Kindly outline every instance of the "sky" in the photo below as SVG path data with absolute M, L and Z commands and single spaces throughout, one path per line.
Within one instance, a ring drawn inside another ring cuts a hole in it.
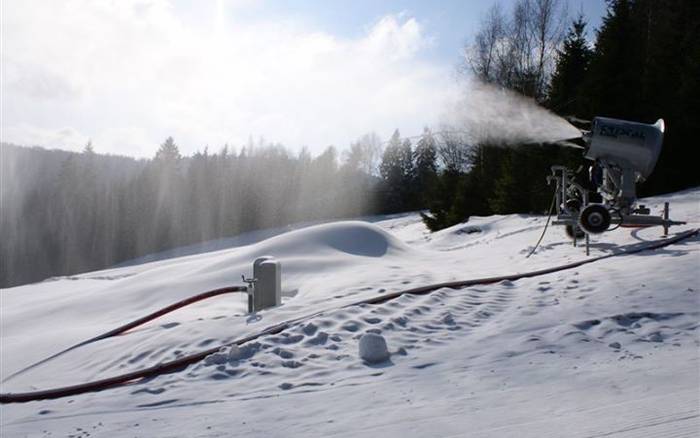
M 443 108 L 458 90 L 456 67 L 464 43 L 474 35 L 485 12 L 497 0 L 277 0 L 43 0 L 10 0 L 1 2 L 0 141 L 80 151 L 89 140 L 97 152 L 151 158 L 164 139 L 171 135 L 186 156 L 206 147 L 215 152 L 225 144 L 238 148 L 252 139 L 281 143 L 294 151 L 305 146 L 315 155 L 331 144 L 343 149 L 365 133 L 374 132 L 387 139 L 396 128 L 406 137 L 420 133 L 423 127 L 438 123 Z M 585 13 L 592 29 L 598 26 L 605 11 L 604 0 L 568 0 L 569 14 Z M 508 9 L 514 0 L 501 1 Z

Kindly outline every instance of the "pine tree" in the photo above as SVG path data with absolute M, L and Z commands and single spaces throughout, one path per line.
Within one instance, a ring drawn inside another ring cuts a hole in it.
M 380 166 L 380 171 L 384 184 L 384 208 L 385 212 L 396 212 L 409 210 L 413 207 L 413 203 L 411 199 L 414 170 L 412 148 L 409 140 L 402 142 L 399 131 L 395 130 L 383 154 Z
M 591 115 L 600 115 L 631 120 L 641 120 L 638 113 L 641 84 L 641 64 L 640 41 L 642 34 L 638 33 L 633 24 L 631 15 L 633 0 L 610 0 L 607 13 L 598 32 L 594 53 L 591 59 L 590 68 L 586 83 L 586 92 L 590 97 Z
M 183 177 L 180 166 L 182 159 L 179 150 L 172 137 L 168 137 L 157 152 L 148 173 L 148 180 L 150 187 L 143 187 L 144 194 L 153 196 L 151 208 L 153 209 L 154 227 L 153 233 L 148 238 L 153 239 L 153 244 L 156 250 L 160 251 L 184 242 L 186 235 L 184 224 L 185 216 L 181 211 L 186 207 L 179 201 L 179 197 L 183 190 Z
M 393 134 L 388 143 L 383 153 L 382 160 L 380 164 L 380 174 L 386 182 L 393 181 L 400 179 L 398 175 L 400 175 L 400 166 L 397 165 L 399 152 L 401 145 L 400 133 L 397 128 Z
M 90 139 L 85 146 L 83 150 L 83 154 L 90 155 L 94 155 L 94 148 Z
M 173 137 L 168 137 L 165 141 L 160 147 L 155 156 L 155 161 L 162 163 L 175 164 L 179 162 L 182 158 L 180 154 L 178 146 L 175 143 Z
M 592 54 L 591 50 L 586 39 L 586 22 L 581 15 L 573 22 L 562 48 L 558 52 L 556 68 L 551 80 L 547 105 L 559 114 L 574 115 L 581 117 L 588 116 L 582 113 L 586 106 L 584 102 L 585 96 L 583 92 L 583 86 Z
M 437 149 L 435 140 L 429 128 L 425 127 L 423 134 L 416 146 L 414 154 L 415 160 L 415 177 L 414 188 L 415 196 L 418 208 L 426 208 L 430 199 L 434 194 L 437 177 Z
M 517 170 L 522 166 L 517 161 L 517 154 L 515 150 L 508 149 L 504 149 L 501 164 L 501 168 L 494 183 L 493 195 L 489 199 L 489 205 L 493 212 L 497 214 L 506 214 L 518 212 L 523 212 L 520 208 L 523 203 L 524 194 L 527 188 L 523 186 L 524 181 L 519 177 L 523 174 Z
M 404 202 L 409 206 L 408 204 L 412 204 L 411 194 L 414 190 L 415 175 L 416 169 L 414 159 L 414 155 L 411 142 L 409 139 L 405 139 L 402 144 L 399 155 L 401 172 L 401 183 L 405 189 L 405 197 Z M 411 209 L 414 206 L 410 205 Z

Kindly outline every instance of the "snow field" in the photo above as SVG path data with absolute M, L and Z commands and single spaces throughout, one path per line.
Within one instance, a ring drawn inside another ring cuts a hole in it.
M 570 247 L 562 230 L 552 226 L 539 251 L 529 259 L 523 258 L 538 238 L 545 218 L 525 216 L 482 217 L 430 236 L 416 214 L 397 216 L 377 223 L 345 222 L 311 227 L 280 235 L 254 245 L 64 278 L 2 291 L 2 378 L 33 361 L 190 294 L 228 284 L 249 268 L 256 256 L 270 254 L 283 262 L 283 306 L 246 316 L 244 297 L 220 297 L 185 308 L 125 335 L 88 345 L 2 384 L 2 392 L 39 389 L 83 382 L 140 368 L 231 341 L 282 321 L 322 311 L 278 334 L 265 336 L 237 348 L 227 347 L 184 370 L 115 389 L 56 400 L 1 406 L 3 436 L 120 436 L 226 436 L 242 434 L 266 436 L 503 436 L 697 436 L 700 431 L 699 400 L 700 240 L 696 237 L 660 250 L 619 257 L 545 276 L 457 290 L 443 289 L 421 296 L 406 295 L 382 304 L 338 308 L 356 300 L 430 283 L 528 271 L 584 258 L 583 249 Z M 594 239 L 592 256 L 660 237 L 658 229 L 616 231 Z M 678 232 L 700 224 L 699 190 L 671 195 L 672 217 L 690 222 Z M 375 363 L 362 361 L 361 338 L 379 336 L 387 343 L 389 358 Z M 647 200 L 653 212 L 666 197 Z

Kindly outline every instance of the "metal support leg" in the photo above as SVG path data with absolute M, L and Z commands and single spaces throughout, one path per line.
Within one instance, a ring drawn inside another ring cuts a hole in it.
M 663 216 L 664 222 L 663 226 L 664 230 L 664 234 L 663 237 L 667 237 L 668 236 L 669 222 L 669 202 L 665 202 L 664 205 L 664 209 Z
M 257 278 L 247 278 L 243 275 L 241 275 L 243 282 L 248 284 L 246 293 L 247 295 L 247 301 L 248 313 L 253 313 L 255 310 L 255 304 L 254 300 L 255 292 L 255 283 L 257 282 Z
M 590 238 L 588 233 L 585 234 L 585 239 L 586 255 L 589 256 L 590 254 L 590 247 L 589 249 Z

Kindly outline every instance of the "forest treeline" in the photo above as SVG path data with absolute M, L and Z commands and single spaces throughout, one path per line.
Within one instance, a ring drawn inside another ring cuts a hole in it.
M 50 276 L 71 274 L 103 268 L 144 255 L 180 246 L 238 234 L 242 232 L 305 221 L 358 216 L 377 210 L 371 193 L 376 187 L 378 178 L 366 171 L 367 162 L 359 157 L 360 153 L 377 149 L 379 140 L 367 135 L 363 141 L 355 144 L 344 154 L 341 167 L 336 149 L 331 146 L 314 158 L 305 149 L 295 155 L 279 145 L 251 144 L 237 152 L 225 148 L 215 153 L 199 152 L 190 157 L 182 157 L 174 140 L 168 137 L 151 160 L 141 160 L 97 154 L 89 144 L 81 154 L 1 144 L 2 207 L 0 217 L 0 278 L 4 287 L 40 280 Z
M 143 255 L 252 230 L 306 221 L 421 210 L 427 226 L 434 231 L 467 220 L 474 215 L 545 212 L 553 190 L 544 180 L 552 164 L 564 164 L 574 169 L 587 164 L 578 150 L 546 145 L 519 145 L 477 142 L 450 130 L 426 128 L 420 136 L 405 138 L 397 131 L 384 143 L 375 135 L 365 135 L 341 153 L 332 146 L 314 158 L 306 149 L 294 154 L 280 145 L 251 142 L 237 150 L 226 147 L 213 153 L 206 149 L 188 157 L 182 157 L 175 139 L 166 138 L 152 159 L 142 160 L 97 154 L 89 144 L 81 154 L 0 144 L 2 204 L 0 211 L 0 286 L 7 287 L 50 277 L 100 269 Z M 570 17 L 562 0 L 518 0 L 508 12 L 496 4 L 484 17 L 478 32 L 465 47 L 460 71 L 492 86 L 517 92 L 561 115 L 589 119 L 597 115 L 651 123 L 663 116 L 667 126 L 663 150 L 655 172 L 639 189 L 646 196 L 700 185 L 695 129 L 700 125 L 700 2 L 692 0 L 611 0 L 599 30 L 588 30 L 584 17 Z

